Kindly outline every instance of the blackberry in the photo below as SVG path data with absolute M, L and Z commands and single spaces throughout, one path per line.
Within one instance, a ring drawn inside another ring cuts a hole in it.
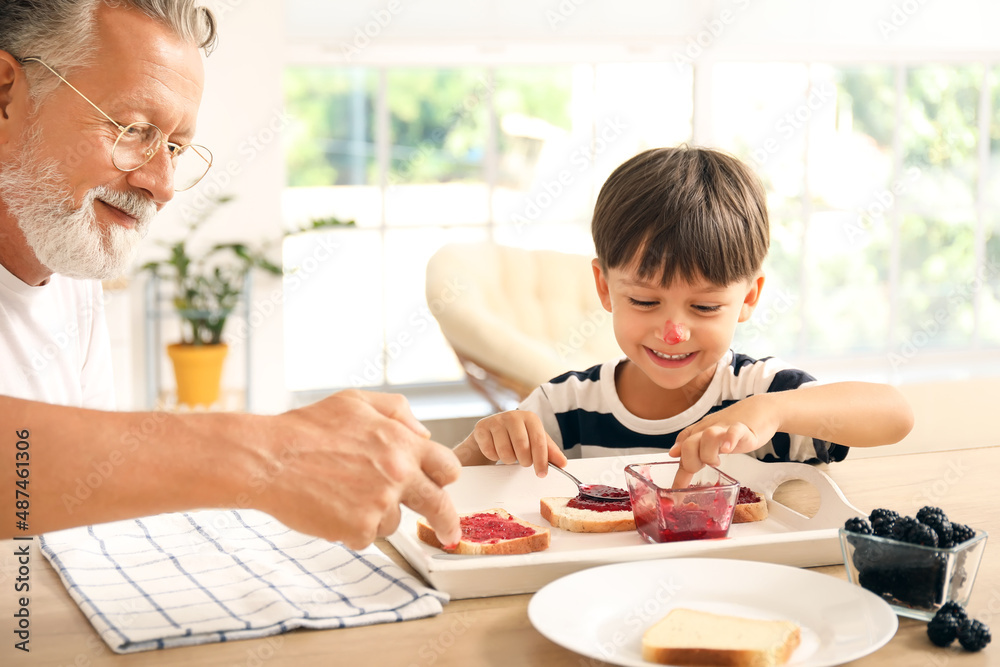
M 910 566 L 901 568 L 900 576 L 905 580 L 906 584 L 898 596 L 902 600 L 917 608 L 928 609 L 943 602 L 946 596 L 947 555 L 931 552 L 922 554 L 923 558 L 915 558 Z
M 858 534 L 851 533 L 847 537 L 847 542 L 854 546 L 854 550 L 852 559 L 859 573 L 865 572 L 868 568 L 875 568 L 879 567 L 888 549 L 887 545 L 877 543 Z
M 894 595 L 899 583 L 899 580 L 894 571 L 890 569 L 870 567 L 869 568 L 859 572 L 858 581 L 861 587 L 877 595 L 884 596 L 890 596 Z
M 869 517 L 874 535 L 884 537 L 890 537 L 895 521 L 900 517 L 896 512 L 888 509 L 879 508 L 874 510 L 870 513 Z
M 852 517 L 845 522 L 844 529 L 847 531 L 860 534 L 872 534 L 872 529 L 869 523 L 865 518 L 859 517 Z
M 957 637 L 962 647 L 969 651 L 977 651 L 981 650 L 991 642 L 991 634 L 988 626 L 977 620 L 967 619 L 961 623 L 958 630 Z
M 965 621 L 968 617 L 966 611 L 962 605 L 954 601 L 948 601 L 941 606 L 936 613 L 935 617 L 947 615 L 953 616 L 960 621 Z
M 974 537 L 976 531 L 970 527 L 964 524 L 952 523 L 953 537 L 954 545 L 956 546 Z
M 935 520 L 940 518 L 932 515 L 928 521 L 924 522 L 924 525 L 931 527 L 937 535 L 938 539 L 938 546 L 945 548 L 950 548 L 954 546 L 954 536 L 952 524 L 946 520 Z
M 937 507 L 929 506 L 924 506 L 917 512 L 916 517 L 919 522 L 924 523 L 929 523 L 928 519 L 933 516 L 938 516 L 942 520 L 947 521 L 948 519 L 943 510 Z
M 919 525 L 915 518 L 907 516 L 902 516 L 896 520 L 892 528 L 890 537 L 898 541 L 908 542 L 908 533 L 914 526 Z
M 938 534 L 928 525 L 920 523 L 916 523 L 910 527 L 904 538 L 906 542 L 913 544 L 930 547 L 938 547 Z
M 927 634 L 931 642 L 940 647 L 945 647 L 950 645 L 957 637 L 961 622 L 958 618 L 950 614 L 936 614 L 932 620 L 927 624 Z

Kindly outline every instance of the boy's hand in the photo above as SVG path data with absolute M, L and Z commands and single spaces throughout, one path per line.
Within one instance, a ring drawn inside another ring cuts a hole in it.
M 742 453 L 752 451 L 767 443 L 773 436 L 779 426 L 766 409 L 767 395 L 758 395 L 747 398 L 702 419 L 679 433 L 675 444 L 669 451 L 670 456 L 680 458 L 680 464 L 672 486 L 678 488 L 688 486 L 696 473 L 706 465 L 718 466 L 721 462 L 719 454 Z
M 539 418 L 535 413 L 524 410 L 514 410 L 493 415 L 479 421 L 466 442 L 472 440 L 487 459 L 508 464 L 518 463 L 523 467 L 533 466 L 537 476 L 542 477 L 546 475 L 549 460 L 561 468 L 566 465 L 567 459 L 561 450 L 545 431 Z

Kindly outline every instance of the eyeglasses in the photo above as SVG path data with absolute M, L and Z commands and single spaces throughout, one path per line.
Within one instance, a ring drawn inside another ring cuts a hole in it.
M 22 64 L 32 61 L 42 65 L 78 94 L 120 130 L 112 147 L 111 154 L 113 165 L 119 170 L 125 172 L 135 171 L 149 162 L 163 146 L 167 147 L 174 172 L 174 191 L 183 191 L 194 187 L 205 175 L 213 163 L 212 153 L 204 146 L 193 144 L 180 145 L 166 140 L 162 130 L 152 123 L 144 122 L 135 122 L 124 126 L 113 119 L 51 67 L 38 57 L 26 57 L 19 59 Z

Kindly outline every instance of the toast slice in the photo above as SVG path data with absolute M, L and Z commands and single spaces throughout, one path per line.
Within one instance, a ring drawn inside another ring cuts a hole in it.
M 417 524 L 417 535 L 420 540 L 430 545 L 452 553 L 467 555 L 502 555 L 523 554 L 547 549 L 550 541 L 550 529 L 526 521 L 510 514 L 502 508 L 496 508 L 479 512 L 460 515 L 462 537 L 457 545 L 447 547 L 441 544 L 430 525 L 421 517 Z
M 567 506 L 572 497 L 543 497 L 540 501 L 540 512 L 543 518 L 555 527 L 572 532 L 585 533 L 604 533 L 609 532 L 632 531 L 636 529 L 634 517 L 631 510 L 598 511 L 586 509 L 580 509 Z
M 642 653 L 645 660 L 661 664 L 692 665 L 717 665 L 733 667 L 776 667 L 785 664 L 801 641 L 799 626 L 791 621 L 771 621 L 730 616 L 679 608 L 675 608 L 645 632 L 642 639 Z
M 760 495 L 748 487 L 741 486 L 739 490 L 738 501 L 734 509 L 734 513 L 732 523 L 743 523 L 761 521 L 767 518 L 768 514 L 768 509 L 766 500 Z

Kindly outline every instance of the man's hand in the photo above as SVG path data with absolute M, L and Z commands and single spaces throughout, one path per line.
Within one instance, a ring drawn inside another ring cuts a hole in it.
M 545 431 L 539 418 L 535 413 L 525 410 L 514 410 L 489 416 L 479 421 L 470 436 L 454 450 L 466 464 L 485 463 L 499 461 L 505 464 L 519 463 L 523 467 L 533 466 L 537 476 L 542 477 L 546 475 L 549 460 L 563 468 L 567 462 L 566 456 Z
M 393 533 L 400 522 L 400 502 L 426 518 L 443 544 L 456 544 L 461 536 L 457 513 L 443 487 L 457 480 L 461 466 L 451 450 L 428 439 L 430 434 L 412 414 L 403 396 L 348 390 L 333 395 L 315 404 L 271 418 L 272 429 L 264 440 L 264 471 L 269 471 L 257 505 L 294 529 L 344 543 L 357 550 L 370 544 L 378 537 Z
M 670 456 L 680 458 L 680 464 L 673 482 L 673 488 L 681 488 L 690 485 L 694 475 L 706 465 L 718 466 L 721 462 L 720 454 L 743 453 L 755 450 L 770 441 L 776 431 L 778 424 L 766 411 L 767 395 L 759 395 L 750 397 L 708 416 L 678 433 L 675 445 L 669 451 Z

